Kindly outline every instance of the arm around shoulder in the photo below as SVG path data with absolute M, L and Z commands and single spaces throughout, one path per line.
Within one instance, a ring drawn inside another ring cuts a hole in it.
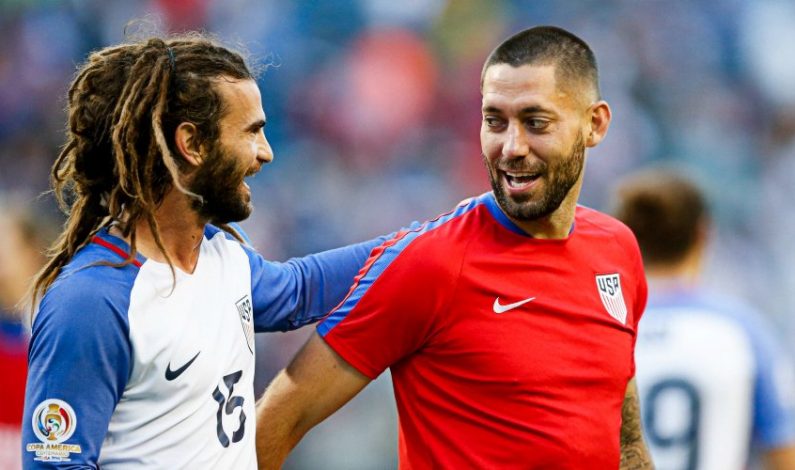
M 311 337 L 288 366 L 275 377 L 257 405 L 257 455 L 260 469 L 280 469 L 289 453 L 309 430 L 341 407 L 362 390 L 372 380 L 350 365 L 332 349 L 316 332 Z
M 252 249 L 246 248 L 252 271 L 252 292 L 254 312 L 254 324 L 256 332 L 273 331 L 289 331 L 319 320 L 344 298 L 359 271 L 367 260 L 372 249 L 382 243 L 386 238 L 380 237 L 369 241 L 289 260 L 281 263 L 267 261 Z

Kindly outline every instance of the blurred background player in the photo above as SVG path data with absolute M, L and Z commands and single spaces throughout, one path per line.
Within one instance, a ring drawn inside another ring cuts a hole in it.
M 30 282 L 45 261 L 44 252 L 56 235 L 56 220 L 35 204 L 23 202 L 22 197 L 13 196 L 0 193 L 0 385 L 0 451 L 0 468 L 17 468 L 21 465 L 20 442 L 20 427 L 27 369 L 28 332 L 22 321 L 28 311 L 26 305 L 25 298 Z
M 663 170 L 650 170 L 626 178 L 617 186 L 615 215 L 633 230 L 640 245 L 649 282 L 649 303 L 640 325 L 636 348 L 637 380 L 647 441 L 658 470 L 740 470 L 746 468 L 751 454 L 760 450 L 766 469 L 795 469 L 795 388 L 793 363 L 770 327 L 758 313 L 727 294 L 709 292 L 700 285 L 711 222 L 704 197 L 695 185 L 679 174 Z

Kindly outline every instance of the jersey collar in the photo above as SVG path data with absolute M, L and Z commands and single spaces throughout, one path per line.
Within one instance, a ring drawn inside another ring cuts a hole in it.
M 122 260 L 128 258 L 130 251 L 130 247 L 124 240 L 109 233 L 109 228 L 105 227 L 100 229 L 92 239 L 92 243 L 97 244 L 113 252 L 121 258 Z M 136 253 L 133 263 L 136 266 L 140 268 L 147 259 L 139 253 Z
M 502 210 L 499 205 L 493 192 L 488 192 L 481 196 L 481 199 L 491 214 L 496 220 L 501 225 L 510 231 L 522 236 L 529 238 L 535 238 L 523 230 L 510 219 Z M 568 235 L 571 236 L 576 225 L 576 221 L 572 226 Z

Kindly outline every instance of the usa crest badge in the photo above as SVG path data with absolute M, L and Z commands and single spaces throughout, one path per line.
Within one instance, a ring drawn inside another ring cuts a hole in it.
M 253 312 L 251 297 L 247 294 L 236 302 L 236 307 L 238 311 L 245 338 L 250 352 L 254 353 L 254 341 Z
M 621 287 L 620 277 L 618 273 L 612 273 L 614 274 L 597 275 L 596 280 L 597 288 L 603 305 L 609 314 L 614 318 L 623 324 L 626 324 L 627 310 Z

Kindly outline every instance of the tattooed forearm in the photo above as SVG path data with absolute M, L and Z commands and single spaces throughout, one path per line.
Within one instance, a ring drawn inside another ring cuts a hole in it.
M 640 445 L 634 446 L 622 446 L 621 455 L 620 470 L 646 470 L 653 469 L 653 465 L 646 449 L 642 442 Z
M 628 385 L 622 408 L 622 423 L 620 439 L 621 449 L 621 455 L 620 470 L 649 470 L 654 468 L 650 456 L 643 439 L 640 417 L 640 409 L 636 386 L 633 378 Z
M 623 401 L 622 414 L 622 423 L 620 440 L 622 448 L 625 446 L 630 446 L 643 440 L 641 428 L 639 402 L 635 390 L 634 384 L 631 381 L 631 385 L 627 387 L 627 392 Z

